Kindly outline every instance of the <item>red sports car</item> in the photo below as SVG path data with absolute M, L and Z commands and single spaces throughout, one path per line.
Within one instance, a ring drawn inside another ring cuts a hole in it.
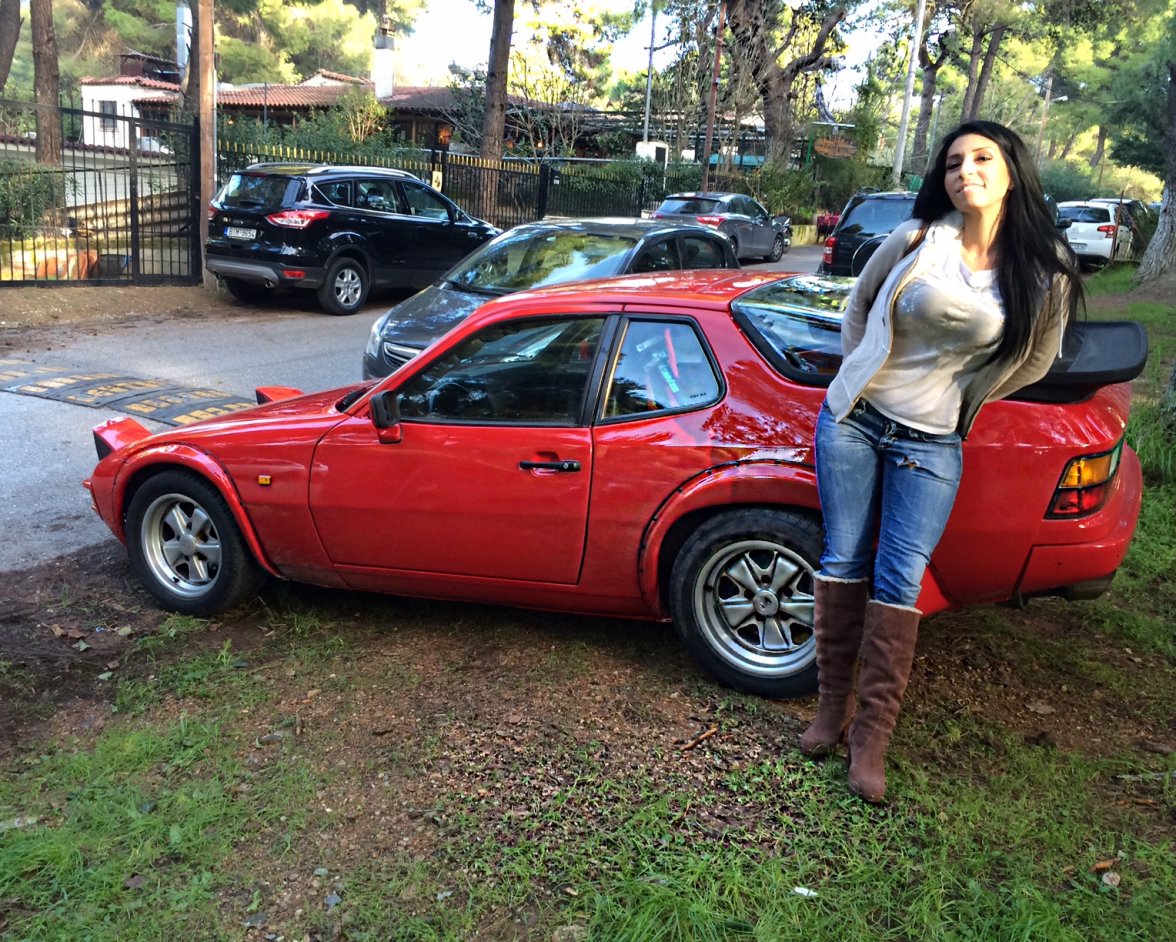
M 816 689 L 811 587 L 822 535 L 813 463 L 814 421 L 827 384 L 840 360 L 839 319 L 849 280 L 755 272 L 703 271 L 627 277 L 516 294 L 489 303 L 418 357 L 382 381 L 306 395 L 287 388 L 259 389 L 258 408 L 153 435 L 132 419 L 112 420 L 94 430 L 100 459 L 88 484 L 96 510 L 127 549 L 146 588 L 166 607 L 196 616 L 217 613 L 252 595 L 265 575 L 335 587 L 645 619 L 672 619 L 689 649 L 712 675 L 731 686 L 767 696 L 798 696 Z M 966 443 L 965 473 L 958 502 L 925 580 L 920 606 L 929 614 L 968 605 L 1048 594 L 1090 599 L 1107 587 L 1132 538 L 1141 496 L 1139 460 L 1123 440 L 1133 378 L 1146 359 L 1146 336 L 1138 325 L 1083 323 L 1050 377 L 1017 399 L 987 406 Z

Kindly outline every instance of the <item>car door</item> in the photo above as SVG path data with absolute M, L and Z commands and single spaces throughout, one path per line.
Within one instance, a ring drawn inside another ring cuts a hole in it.
M 398 441 L 386 442 L 367 414 L 352 416 L 326 435 L 314 453 L 309 501 L 324 550 L 342 573 L 426 573 L 460 578 L 572 584 L 578 580 L 584 549 L 593 466 L 592 437 L 585 416 L 607 317 L 568 316 L 517 321 L 484 329 L 430 362 L 389 393 L 399 408 Z
M 475 225 L 451 203 L 431 188 L 410 180 L 403 180 L 400 185 L 406 210 L 411 219 L 413 237 L 406 249 L 406 266 L 419 280 L 415 283 L 422 287 L 429 284 L 467 255 L 484 240 L 483 230 Z
M 407 249 L 415 235 L 413 221 L 404 205 L 402 195 L 394 179 L 375 177 L 359 177 L 354 182 L 354 204 L 357 229 L 364 240 L 371 264 L 373 282 L 381 284 L 403 284 L 407 276 Z
M 771 224 L 771 216 L 763 206 L 753 199 L 745 197 L 745 202 L 751 222 L 752 237 L 754 241 L 755 254 L 767 256 L 771 251 L 775 235 L 775 231 Z

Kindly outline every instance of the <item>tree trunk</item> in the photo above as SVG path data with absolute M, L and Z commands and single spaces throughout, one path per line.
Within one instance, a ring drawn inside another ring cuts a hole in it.
M 976 95 L 983 44 L 983 33 L 978 30 L 973 33 L 968 66 L 967 83 L 961 109 L 961 122 L 970 120 Z
M 1165 166 L 1163 197 L 1157 228 L 1145 253 L 1135 278 L 1136 284 L 1146 284 L 1167 276 L 1171 277 L 1176 270 L 1176 62 L 1170 60 L 1167 64 L 1169 75 L 1166 104 L 1166 125 L 1162 138 Z
M 1092 170 L 1098 166 L 1102 160 L 1104 154 L 1107 136 L 1107 132 L 1106 127 L 1100 124 L 1098 130 L 1097 142 L 1095 151 L 1089 161 L 1089 165 Z
M 919 113 L 916 122 L 912 152 L 912 165 L 920 174 L 928 162 L 930 152 L 935 143 L 929 140 L 930 126 L 932 120 L 937 84 L 938 72 L 947 60 L 949 44 L 947 36 L 941 36 L 938 41 L 939 56 L 932 58 L 929 47 L 929 35 L 926 31 L 919 49 L 919 61 L 922 72 L 922 82 Z
M 37 111 L 36 161 L 43 164 L 62 165 L 62 128 L 59 97 L 60 84 L 57 48 L 52 16 L 52 0 L 30 0 L 30 16 L 33 45 L 35 102 L 48 108 Z
M 3 92 L 11 67 L 22 24 L 20 13 L 20 0 L 0 0 L 0 92 Z
M 762 101 L 765 132 L 765 146 L 769 158 L 778 154 L 789 155 L 791 151 L 793 86 L 799 76 L 824 69 L 833 64 L 833 57 L 823 54 L 830 35 L 846 16 L 846 9 L 840 5 L 833 7 L 825 16 L 807 51 L 781 66 L 779 60 L 789 49 L 793 39 L 809 24 L 803 8 L 791 9 L 791 21 L 784 28 L 784 40 L 777 40 L 778 19 L 783 10 L 779 5 L 749 0 L 728 0 L 728 22 L 732 37 L 732 55 L 738 55 L 748 68 Z
M 507 90 L 507 82 L 513 25 L 515 0 L 494 0 L 492 28 L 486 84 L 486 104 L 483 121 L 480 155 L 487 158 L 499 159 L 503 156 Z
M 971 101 L 969 114 L 967 120 L 974 120 L 979 117 L 985 93 L 991 77 L 997 53 L 1007 29 L 1007 25 L 999 25 L 994 28 L 989 35 L 988 45 L 976 85 L 975 92 Z

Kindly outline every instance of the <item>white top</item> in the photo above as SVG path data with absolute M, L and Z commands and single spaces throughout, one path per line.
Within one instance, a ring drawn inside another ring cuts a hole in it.
M 1003 333 L 1004 315 L 994 270 L 970 271 L 956 249 L 948 266 L 920 273 L 902 288 L 894 306 L 892 343 L 888 357 L 862 394 L 879 412 L 914 429 L 934 434 L 949 434 L 958 428 L 964 392 L 969 382 L 994 353 Z

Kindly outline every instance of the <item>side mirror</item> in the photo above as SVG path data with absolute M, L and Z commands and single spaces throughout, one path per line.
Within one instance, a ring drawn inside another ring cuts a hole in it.
M 1071 227 L 1073 220 L 1069 218 L 1059 218 L 1055 224 L 1058 231 L 1063 231 Z
M 371 415 L 373 424 L 377 430 L 380 442 L 390 444 L 398 443 L 401 439 L 401 429 L 397 395 L 395 391 L 384 391 L 374 396 L 371 401 Z

